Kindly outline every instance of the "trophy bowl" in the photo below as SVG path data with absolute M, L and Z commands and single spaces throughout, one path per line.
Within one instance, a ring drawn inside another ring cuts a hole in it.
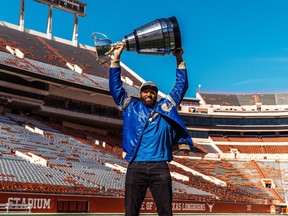
M 165 55 L 172 53 L 178 49 L 181 49 L 182 44 L 181 41 L 181 35 L 179 25 L 177 20 L 175 16 L 168 18 L 163 18 L 157 19 L 136 29 L 131 33 L 123 37 L 122 42 L 113 43 L 106 35 L 99 32 L 93 32 L 92 36 L 96 50 L 96 57 L 100 62 L 103 58 L 105 62 L 109 60 L 113 51 L 113 47 L 118 46 L 125 42 L 125 50 L 135 52 L 139 54 Z

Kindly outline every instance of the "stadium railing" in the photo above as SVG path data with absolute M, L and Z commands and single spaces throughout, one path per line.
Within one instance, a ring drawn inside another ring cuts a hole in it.
M 6 210 L 7 213 L 16 211 L 18 212 L 22 212 L 22 211 L 31 213 L 32 205 L 30 204 L 22 204 L 6 203 L 0 203 L 0 211 L 2 210 Z

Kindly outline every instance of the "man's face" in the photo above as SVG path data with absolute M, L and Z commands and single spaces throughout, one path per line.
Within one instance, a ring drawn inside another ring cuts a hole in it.
M 140 98 L 142 102 L 145 106 L 150 108 L 155 106 L 157 99 L 157 92 L 151 89 L 147 89 L 143 90 L 140 94 Z

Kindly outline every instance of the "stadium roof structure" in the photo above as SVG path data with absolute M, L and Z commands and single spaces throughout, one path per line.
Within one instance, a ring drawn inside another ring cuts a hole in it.
M 211 105 L 232 106 L 248 106 L 260 104 L 263 105 L 287 105 L 288 103 L 288 92 L 276 93 L 243 93 L 239 94 L 227 93 L 203 93 L 198 92 L 198 98 L 201 98 L 203 102 L 207 105 Z

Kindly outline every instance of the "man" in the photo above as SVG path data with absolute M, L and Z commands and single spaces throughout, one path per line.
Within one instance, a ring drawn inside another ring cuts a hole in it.
M 148 187 L 156 204 L 158 214 L 161 216 L 172 216 L 172 181 L 168 164 L 172 159 L 172 146 L 183 145 L 188 145 L 192 149 L 193 147 L 190 135 L 179 115 L 177 109 L 188 88 L 188 82 L 187 71 L 182 58 L 183 49 L 174 54 L 178 67 L 176 71 L 176 83 L 174 87 L 167 97 L 157 101 L 158 89 L 157 85 L 153 82 L 144 82 L 140 88 L 140 100 L 129 96 L 123 87 L 121 79 L 120 57 L 124 47 L 123 45 L 114 49 L 114 57 L 111 63 L 109 81 L 110 91 L 115 102 L 118 107 L 122 112 L 123 120 L 123 137 L 122 142 L 123 156 L 129 163 L 127 170 L 125 185 L 125 216 L 138 216 Z

